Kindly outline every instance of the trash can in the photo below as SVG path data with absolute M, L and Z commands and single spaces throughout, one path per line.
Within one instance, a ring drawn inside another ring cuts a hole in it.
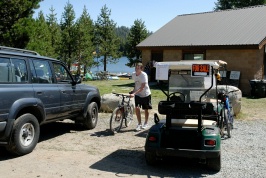
M 255 97 L 255 89 L 256 81 L 257 81 L 255 78 L 254 80 L 250 80 L 249 82 L 251 87 L 251 94 L 250 92 L 251 96 L 251 97 Z
M 251 96 L 253 97 L 264 98 L 266 95 L 266 81 L 264 80 L 259 80 L 253 79 L 255 80 L 250 80 L 251 92 Z
M 264 98 L 265 96 L 266 86 L 266 82 L 263 80 L 261 80 L 261 81 L 257 83 L 257 87 L 258 95 L 259 98 Z

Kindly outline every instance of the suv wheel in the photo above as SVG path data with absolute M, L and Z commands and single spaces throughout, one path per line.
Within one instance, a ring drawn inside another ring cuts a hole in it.
M 83 123 L 86 129 L 91 129 L 95 128 L 96 125 L 98 120 L 98 107 L 96 102 L 93 102 L 89 104 L 87 110 L 87 115 L 85 119 L 84 118 L 84 123 Z
M 13 130 L 10 143 L 7 147 L 7 150 L 18 155 L 23 155 L 32 152 L 36 145 L 39 139 L 40 131 L 40 127 L 38 121 L 34 115 L 30 114 L 24 114 L 16 119 L 14 123 Z

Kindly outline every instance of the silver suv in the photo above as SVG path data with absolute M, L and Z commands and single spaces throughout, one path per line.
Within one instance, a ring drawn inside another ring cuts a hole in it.
M 42 56 L 35 52 L 21 49 L 0 46 L 0 146 L 5 146 L 9 152 L 19 155 L 29 154 L 35 147 L 38 141 L 40 133 L 40 125 L 50 122 L 67 119 L 71 119 L 84 125 L 86 129 L 94 129 L 98 120 L 98 110 L 101 105 L 100 100 L 100 94 L 98 89 L 92 86 L 81 84 L 80 78 L 74 79 L 64 63 L 58 60 Z

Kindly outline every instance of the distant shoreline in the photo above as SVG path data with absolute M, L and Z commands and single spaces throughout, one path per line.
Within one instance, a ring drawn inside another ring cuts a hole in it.
M 134 67 L 131 68 L 125 65 L 126 63 L 127 65 L 128 61 L 127 57 L 124 56 L 119 59 L 118 63 L 114 64 L 107 64 L 107 71 L 108 73 L 121 74 L 128 73 L 132 74 L 133 71 L 134 73 Z M 98 67 L 94 67 L 89 70 L 93 73 L 96 73 L 102 71 L 103 71 L 103 63 L 98 69 Z M 100 61 L 100 58 L 99 59 Z

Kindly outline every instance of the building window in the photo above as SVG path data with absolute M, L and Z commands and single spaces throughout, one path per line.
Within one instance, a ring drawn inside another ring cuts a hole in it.
M 183 54 L 183 60 L 204 60 L 205 58 L 205 52 L 201 51 L 184 51 Z
M 159 62 L 163 61 L 163 51 L 152 51 L 151 54 L 151 61 L 154 61 Z

